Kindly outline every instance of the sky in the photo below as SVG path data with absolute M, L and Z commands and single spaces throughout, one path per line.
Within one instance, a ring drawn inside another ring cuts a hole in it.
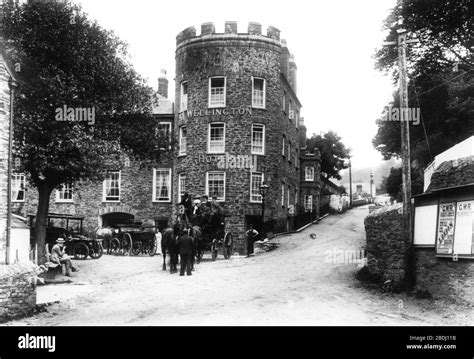
M 202 22 L 215 22 L 216 32 L 224 32 L 224 21 L 239 21 L 238 32 L 247 32 L 248 21 L 261 22 L 264 35 L 268 26 L 274 26 L 281 30 L 281 38 L 286 39 L 289 50 L 294 55 L 298 70 L 298 96 L 303 106 L 301 113 L 308 130 L 308 135 L 333 130 L 341 137 L 344 144 L 352 150 L 352 167 L 376 167 L 382 160 L 381 154 L 372 147 L 372 139 L 378 130 L 375 121 L 391 99 L 395 88 L 390 77 L 375 70 L 373 57 L 375 50 L 384 40 L 382 23 L 397 0 L 341 0 L 337 1 L 303 0 L 284 1 L 276 0 L 241 0 L 232 2 L 208 0 L 191 1 L 113 0 L 76 0 L 90 17 L 97 20 L 101 26 L 108 30 L 113 30 L 120 38 L 128 43 L 132 63 L 138 73 L 148 80 L 150 86 L 156 88 L 161 68 L 168 72 L 170 98 L 174 97 L 174 60 L 176 35 L 186 27 L 195 26 L 199 35 Z

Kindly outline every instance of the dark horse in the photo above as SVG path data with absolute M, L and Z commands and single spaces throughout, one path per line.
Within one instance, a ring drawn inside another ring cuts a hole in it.
M 163 258 L 163 265 L 162 270 L 166 271 L 166 253 L 168 252 L 170 259 L 170 273 L 172 274 L 177 272 L 178 253 L 178 249 L 175 232 L 174 228 L 167 228 L 163 230 L 162 235 L 161 247 Z

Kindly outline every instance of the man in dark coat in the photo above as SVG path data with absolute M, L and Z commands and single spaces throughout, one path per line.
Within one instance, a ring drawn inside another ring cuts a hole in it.
M 259 233 L 253 228 L 253 224 L 251 224 L 249 225 L 249 229 L 246 233 L 247 239 L 247 257 L 248 257 L 254 253 L 254 243 Z
M 191 266 L 193 251 L 193 243 L 192 238 L 188 234 L 186 230 L 178 239 L 178 251 L 180 255 L 181 259 L 180 268 L 180 276 L 184 276 L 185 269 L 188 276 L 192 275 L 191 270 Z

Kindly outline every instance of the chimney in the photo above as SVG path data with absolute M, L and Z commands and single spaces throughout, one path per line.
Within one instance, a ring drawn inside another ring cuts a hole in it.
M 290 54 L 288 49 L 287 46 L 286 40 L 282 39 L 281 42 L 281 54 L 280 61 L 281 71 L 284 75 L 287 80 L 289 81 L 289 62 Z
M 297 93 L 297 68 L 296 64 L 294 60 L 294 56 L 292 54 L 289 59 L 289 81 L 292 88 L 295 93 L 296 95 Z
M 166 77 L 166 70 L 163 69 L 162 68 L 160 77 L 158 79 L 158 93 L 166 98 L 168 98 L 168 80 Z
M 307 146 L 307 129 L 304 123 L 304 118 L 300 118 L 299 125 L 299 142 L 300 148 L 306 148 Z

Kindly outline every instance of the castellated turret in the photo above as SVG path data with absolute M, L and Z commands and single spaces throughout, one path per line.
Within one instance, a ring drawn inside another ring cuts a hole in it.
M 263 34 L 261 23 L 249 22 L 246 33 L 239 33 L 237 21 L 226 21 L 223 33 L 216 33 L 214 22 L 202 23 L 199 36 L 195 27 L 187 27 L 176 36 L 176 115 L 175 137 L 178 141 L 178 154 L 174 170 L 174 193 L 188 192 L 194 197 L 206 194 L 211 198 L 215 195 L 227 213 L 226 224 L 228 229 L 237 235 L 236 244 L 239 251 L 244 250 L 244 234 L 249 222 L 260 227 L 262 199 L 259 187 L 265 182 L 269 187 L 266 199 L 265 221 L 275 220 L 275 225 L 290 226 L 290 217 L 299 197 L 299 134 L 298 121 L 301 105 L 296 95 L 296 67 L 285 43 L 280 40 L 280 30 L 270 25 Z

